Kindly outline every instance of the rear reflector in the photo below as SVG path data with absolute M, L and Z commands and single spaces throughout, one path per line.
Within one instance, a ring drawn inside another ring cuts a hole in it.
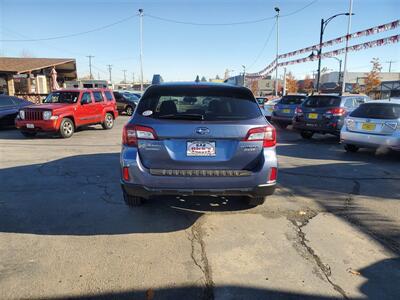
M 129 168 L 127 167 L 123 167 L 122 174 L 123 172 L 122 176 L 123 174 L 123 178 L 125 181 L 129 181 L 130 177 L 129 172 Z
M 252 173 L 246 170 L 218 170 L 202 169 L 204 170 L 198 169 L 187 169 L 183 170 L 173 169 L 150 169 L 150 174 L 156 176 L 173 176 L 196 177 L 237 177 L 250 176 Z
M 253 128 L 249 130 L 244 140 L 245 141 L 263 141 L 263 146 L 264 148 L 276 146 L 276 131 L 274 127 L 270 125 L 267 126 L 254 128 Z
M 277 177 L 277 168 L 275 167 L 271 167 L 273 168 L 270 168 L 269 180 L 267 181 L 271 182 L 276 181 Z

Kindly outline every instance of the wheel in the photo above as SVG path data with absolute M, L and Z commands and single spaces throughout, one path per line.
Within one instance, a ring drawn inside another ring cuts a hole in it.
M 106 130 L 113 128 L 114 124 L 114 119 L 112 114 L 110 113 L 106 113 L 104 121 L 102 124 L 103 129 L 107 129 Z
M 300 133 L 302 137 L 302 138 L 307 139 L 311 139 L 314 133 L 310 131 L 301 131 L 301 133 Z
M 256 206 L 264 204 L 265 200 L 265 197 L 261 196 L 256 196 L 254 197 L 246 197 L 247 204 L 250 206 Z
M 356 146 L 351 144 L 346 144 L 345 143 L 344 148 L 347 152 L 352 152 L 354 153 L 358 151 L 359 149 L 360 148 Z
M 72 120 L 68 118 L 64 118 L 61 122 L 59 131 L 61 136 L 64 138 L 70 138 L 73 134 L 75 130 L 75 128 L 74 124 Z
M 128 105 L 125 110 L 125 112 L 128 116 L 132 116 L 134 109 L 132 106 Z
M 127 206 L 132 207 L 139 206 L 143 204 L 144 200 L 145 199 L 140 197 L 129 195 L 124 191 L 123 190 L 123 194 L 124 200 Z
M 37 133 L 36 132 L 22 131 L 21 132 L 21 133 L 23 136 L 31 138 L 36 136 Z

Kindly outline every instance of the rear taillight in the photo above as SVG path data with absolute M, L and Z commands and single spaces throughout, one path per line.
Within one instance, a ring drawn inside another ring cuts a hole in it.
M 296 107 L 295 112 L 296 115 L 303 115 L 303 111 L 301 107 Z
M 338 116 L 342 116 L 346 114 L 346 110 L 344 108 L 340 107 L 338 108 L 329 109 L 325 114 L 327 115 Z
M 123 178 L 125 181 L 129 181 L 130 177 L 129 172 L 129 167 L 123 167 L 122 172 Z
M 270 168 L 270 169 L 268 181 L 269 182 L 273 182 L 277 180 L 277 168 L 275 167 L 274 167 Z
M 127 124 L 124 128 L 123 131 L 122 141 L 124 145 L 129 146 L 137 146 L 138 140 L 157 140 L 157 136 L 153 128 L 144 126 Z
M 272 147 L 276 145 L 276 131 L 274 127 L 269 125 L 268 126 L 262 127 L 253 128 L 249 130 L 244 141 L 263 141 L 263 147 Z

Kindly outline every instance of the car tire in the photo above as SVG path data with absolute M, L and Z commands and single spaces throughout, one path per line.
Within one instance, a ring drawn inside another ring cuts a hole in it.
M 347 152 L 351 152 L 354 153 L 358 151 L 359 149 L 360 148 L 356 146 L 351 144 L 346 144 L 345 143 L 344 148 Z
M 253 197 L 247 197 L 246 200 L 248 205 L 251 206 L 256 206 L 264 204 L 265 200 L 265 197 L 263 196 L 257 196 Z
M 123 195 L 124 201 L 128 207 L 134 207 L 142 205 L 144 201 L 144 198 L 139 197 L 130 195 L 123 191 Z
M 104 118 L 104 122 L 102 124 L 103 129 L 108 130 L 113 128 L 114 124 L 114 118 L 112 114 L 110 113 L 106 113 Z
M 129 105 L 125 108 L 125 112 L 128 116 L 132 116 L 133 114 L 134 108 L 131 106 Z
M 59 132 L 62 138 L 69 138 L 74 134 L 75 130 L 75 126 L 72 120 L 68 118 L 64 118 L 61 122 Z
M 309 131 L 301 131 L 300 133 L 302 138 L 305 139 L 311 139 L 314 134 L 313 132 Z
M 36 132 L 22 131 L 21 130 L 21 134 L 24 136 L 28 138 L 31 138 L 35 137 L 37 133 Z

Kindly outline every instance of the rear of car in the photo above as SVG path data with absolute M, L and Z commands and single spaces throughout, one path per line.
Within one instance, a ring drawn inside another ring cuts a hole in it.
M 361 96 L 347 96 L 325 95 L 314 95 L 308 97 L 301 106 L 297 107 L 295 111 L 295 115 L 293 119 L 293 128 L 299 131 L 303 138 L 311 138 L 314 133 L 329 134 L 340 136 L 340 131 L 344 123 L 344 120 L 347 115 L 365 101 L 365 98 Z
M 276 99 L 270 100 L 268 102 L 264 104 L 264 115 L 268 121 L 271 121 L 272 115 L 275 105 L 279 102 L 280 98 Z
M 295 114 L 296 108 L 304 102 L 307 97 L 304 95 L 284 95 L 281 99 L 275 106 L 272 115 L 272 122 L 285 129 L 287 126 L 292 124 L 292 120 Z
M 351 113 L 345 120 L 345 124 L 341 131 L 341 141 L 347 151 L 354 152 L 363 147 L 368 148 L 386 148 L 400 151 L 400 101 L 372 101 L 362 105 Z
M 277 160 L 275 148 L 276 140 L 276 131 L 263 116 L 251 91 L 245 88 L 219 84 L 189 83 L 185 84 L 162 84 L 149 87 L 143 95 L 133 116 L 125 127 L 123 134 L 123 145 L 121 153 L 121 183 L 125 200 L 128 205 L 139 205 L 144 198 L 156 195 L 236 195 L 247 196 L 250 204 L 260 204 L 264 202 L 264 197 L 273 193 L 276 184 L 277 170 Z

